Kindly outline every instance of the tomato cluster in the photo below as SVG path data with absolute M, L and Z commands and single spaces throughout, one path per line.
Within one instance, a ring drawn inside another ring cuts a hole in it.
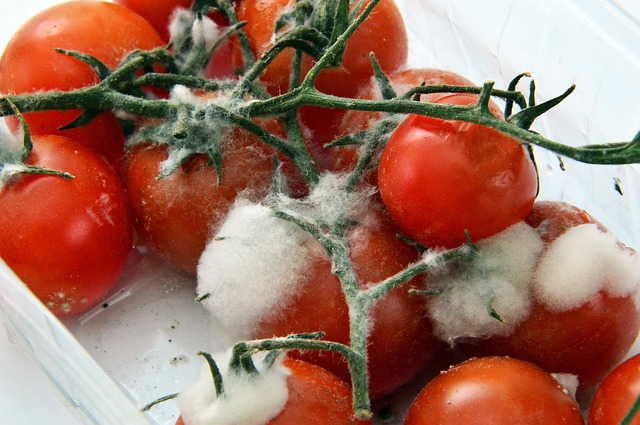
M 212 7 L 188 13 L 192 1 L 74 0 L 47 9 L 29 20 L 13 37 L 0 60 L 0 94 L 13 99 L 48 91 L 78 95 L 55 107 L 36 109 L 6 120 L 15 135 L 25 133 L 24 146 L 0 146 L 0 256 L 56 315 L 78 314 L 98 304 L 113 289 L 134 245 L 147 246 L 174 266 L 196 278 L 200 301 L 231 342 L 212 341 L 212 349 L 223 351 L 244 340 L 265 340 L 286 351 L 288 401 L 268 423 L 370 423 L 370 418 L 354 417 L 353 403 L 363 417 L 370 401 L 377 407 L 435 364 L 463 362 L 429 381 L 410 408 L 404 424 L 451 423 L 584 423 L 577 399 L 550 374 L 576 376 L 578 397 L 587 397 L 628 352 L 640 329 L 638 299 L 640 275 L 637 255 L 584 210 L 562 203 L 538 201 L 538 176 L 533 156 L 520 140 L 495 128 L 508 123 L 499 101 L 489 99 L 465 77 L 447 70 L 407 68 L 408 44 L 402 17 L 393 0 L 381 0 L 346 41 L 336 37 L 373 2 L 256 0 L 198 2 Z M 79 101 L 83 88 L 98 87 L 135 59 L 135 51 L 163 50 L 167 55 L 186 55 L 186 61 L 145 63 L 132 76 L 169 76 L 192 65 L 182 42 L 217 46 L 196 71 L 179 79 L 193 84 L 125 85 L 112 109 Z M 601 399 L 629 384 L 617 377 L 632 367 L 621 366 L 601 385 L 591 410 L 590 423 L 601 424 L 625 414 L 632 402 L 612 406 Z M 414 91 L 401 103 L 427 104 L 458 115 L 458 120 L 411 112 L 407 117 L 371 107 Z M 294 104 L 289 110 L 252 117 L 250 106 L 273 99 Z M 305 39 L 282 44 L 301 22 L 315 25 Z M 203 415 L 185 412 L 177 424 L 200 425 Z M 343 105 L 358 101 L 362 107 L 337 107 L 329 101 L 337 99 Z M 263 63 L 255 81 L 242 80 Z M 480 112 L 484 125 L 464 117 Z M 243 29 L 235 35 L 222 36 L 234 25 Z M 295 100 L 311 92 L 311 99 L 296 105 Z M 433 92 L 416 90 L 422 87 L 443 86 Z M 220 84 L 210 92 L 206 83 Z M 333 60 L 317 69 L 329 55 Z M 302 334 L 315 337 L 285 339 Z

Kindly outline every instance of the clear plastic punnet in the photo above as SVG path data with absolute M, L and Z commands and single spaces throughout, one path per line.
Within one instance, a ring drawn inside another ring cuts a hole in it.
M 529 71 L 531 78 L 522 80 L 519 87 L 526 92 L 531 79 L 535 80 L 538 103 L 558 96 L 575 83 L 576 89 L 567 99 L 535 122 L 533 128 L 553 140 L 572 145 L 629 140 L 640 130 L 638 103 L 640 96 L 640 3 L 635 1 L 519 0 L 396 0 L 405 19 L 410 39 L 410 65 L 443 68 L 462 74 L 478 84 L 491 80 L 500 88 L 505 88 L 516 75 Z M 69 406 L 70 413 L 82 423 L 108 425 L 173 425 L 178 417 L 177 404 L 170 400 L 143 413 L 140 408 L 155 399 L 178 392 L 196 379 L 204 361 L 196 352 L 209 347 L 208 339 L 211 331 L 207 313 L 194 302 L 194 279 L 173 269 L 149 252 L 141 249 L 132 254 L 117 288 L 103 304 L 80 316 L 57 319 L 37 300 L 4 263 L 0 262 L 0 319 L 5 331 L 0 337 L 16 345 L 44 371 Z M 540 199 L 563 200 L 589 211 L 626 244 L 640 250 L 640 167 L 633 165 L 617 166 L 587 165 L 535 148 L 540 177 Z M 15 20 L 26 20 L 39 2 L 30 0 L 14 7 Z M 638 344 L 629 354 L 640 351 Z

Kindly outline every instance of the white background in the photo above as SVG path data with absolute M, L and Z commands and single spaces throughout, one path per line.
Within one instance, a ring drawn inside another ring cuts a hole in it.
M 0 327 L 0 398 L 0 415 L 3 423 L 18 425 L 37 425 L 41 424 L 54 425 L 77 425 L 81 423 L 69 413 L 69 408 L 42 371 L 31 359 L 24 356 L 21 351 L 6 338 Z M 10 1 L 4 0 L 0 5 L 0 50 L 2 50 L 15 30 L 30 16 L 51 4 L 58 3 L 58 0 L 30 0 Z M 633 16 L 640 18 L 640 3 L 636 0 L 620 0 L 607 2 L 627 10 Z M 471 4 L 478 5 L 475 0 L 451 0 Z M 585 0 L 585 3 L 603 3 L 598 0 Z M 637 108 L 634 104 L 635 111 L 628 111 L 637 118 Z M 488 13 L 495 13 L 499 11 L 489 9 Z M 482 16 L 474 15 L 474 19 L 482 19 Z M 540 27 L 545 24 L 540 22 Z

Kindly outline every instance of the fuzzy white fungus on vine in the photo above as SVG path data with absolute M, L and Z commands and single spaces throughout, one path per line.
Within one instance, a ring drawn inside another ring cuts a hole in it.
M 201 256 L 198 266 L 198 294 L 209 296 L 202 302 L 215 319 L 239 340 L 248 339 L 260 319 L 276 314 L 287 305 L 289 297 L 295 296 L 295 284 L 306 272 L 309 256 L 304 243 L 310 236 L 295 224 L 286 220 L 276 217 L 269 206 L 238 201 L 234 206 L 214 238 L 209 242 Z
M 426 277 L 427 287 L 439 292 L 429 297 L 427 304 L 436 335 L 446 341 L 454 342 L 457 338 L 474 337 L 486 337 L 492 335 L 507 335 L 527 316 L 531 306 L 530 287 L 538 257 L 543 248 L 543 242 L 534 229 L 526 224 L 520 223 L 510 227 L 498 234 L 477 243 L 478 250 L 472 260 L 458 264 L 447 263 Z M 501 317 L 502 321 L 488 313 L 491 308 Z
M 258 370 L 259 375 L 252 375 L 245 372 L 237 372 L 229 368 L 230 351 L 213 355 L 222 375 L 224 392 L 220 397 L 216 395 L 213 379 L 208 365 L 204 366 L 197 380 L 185 388 L 179 395 L 177 401 L 184 422 L 190 425 L 259 425 L 264 424 L 277 415 L 284 407 L 288 399 L 287 377 L 292 373 L 278 358 L 274 364 L 268 365 L 263 362 L 264 354 L 253 356 L 255 365 Z

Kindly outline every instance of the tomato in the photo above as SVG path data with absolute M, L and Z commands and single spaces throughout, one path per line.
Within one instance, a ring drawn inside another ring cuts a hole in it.
M 615 425 L 620 424 L 622 420 L 628 413 L 640 395 L 640 354 L 636 354 L 614 368 L 606 377 L 599 386 L 597 390 L 590 406 L 588 423 L 591 425 Z M 628 425 L 636 425 L 640 424 L 640 416 L 636 415 Z
M 114 3 L 124 6 L 137 13 L 148 21 L 167 44 L 170 38 L 169 27 L 172 15 L 177 8 L 189 9 L 194 0 L 168 0 L 158 1 L 136 0 L 114 0 Z
M 136 145 L 127 154 L 125 162 L 125 176 L 128 198 L 135 216 L 135 225 L 141 239 L 174 265 L 194 274 L 200 256 L 206 244 L 236 198 L 240 194 L 249 199 L 258 200 L 267 194 L 273 175 L 272 153 L 261 140 L 243 130 L 234 129 L 224 136 L 222 154 L 222 179 L 219 185 L 217 171 L 209 163 L 209 156 L 197 154 L 170 176 L 158 180 L 160 164 L 168 158 L 168 149 L 165 145 L 147 144 Z
M 367 19 L 346 43 L 342 66 L 324 69 L 316 80 L 316 87 L 320 92 L 347 97 L 354 97 L 359 86 L 366 84 L 373 73 L 369 53 L 373 52 L 384 71 L 390 73 L 405 65 L 408 53 L 407 35 L 402 17 L 393 0 L 382 0 Z M 244 0 L 238 4 L 238 19 L 248 22 L 244 29 L 250 40 L 253 51 L 258 57 L 271 47 L 275 22 L 280 15 L 294 4 L 294 0 Z M 301 121 L 311 132 L 313 138 L 319 146 L 334 139 L 343 110 L 312 107 L 303 107 L 300 111 Z M 277 57 L 267 68 L 260 79 L 272 95 L 280 94 L 289 90 L 292 57 L 293 52 L 289 49 Z M 302 76 L 306 75 L 314 62 L 311 57 L 304 55 L 302 67 Z
M 360 425 L 371 424 L 371 420 L 358 420 L 354 418 L 353 411 L 351 390 L 345 383 L 329 372 L 315 365 L 303 361 L 292 359 L 285 359 L 283 365 L 292 373 L 287 379 L 287 386 L 289 395 L 286 403 L 281 412 L 264 425 L 296 425 L 300 424 L 315 425 L 335 424 L 340 425 Z M 181 417 L 176 421 L 176 425 L 192 425 Z M 254 400 L 247 400 L 251 404 Z
M 427 384 L 418 395 L 409 409 L 404 425 L 449 424 L 460 424 L 471 425 L 490 424 L 494 425 L 515 423 L 523 425 L 584 424 L 577 402 L 549 373 L 529 363 L 506 357 L 486 357 L 466 361 L 442 373 Z
M 0 192 L 0 256 L 26 284 L 37 297 L 57 315 L 67 315 L 85 311 L 103 299 L 118 279 L 132 245 L 132 224 L 124 191 L 116 174 L 103 159 L 72 139 L 51 135 L 52 136 L 33 136 L 34 148 L 27 160 L 28 164 L 72 173 L 75 178 L 67 179 L 58 176 L 22 174 L 13 178 Z
M 94 71 L 85 63 L 55 51 L 56 48 L 74 50 L 94 56 L 111 69 L 115 68 L 127 54 L 136 49 L 147 50 L 164 45 L 163 41 L 150 24 L 138 15 L 124 7 L 106 1 L 74 0 L 53 6 L 33 16 L 17 31 L 9 42 L 0 60 L 0 94 L 18 94 L 52 90 L 68 91 L 97 83 L 98 78 Z M 67 111 L 44 111 L 24 114 L 33 134 L 57 134 L 70 137 L 88 145 L 115 166 L 119 166 L 123 154 L 124 136 L 115 117 L 105 112 L 85 126 L 68 130 L 58 130 L 62 126 L 68 124 L 80 115 L 80 110 Z
M 431 333 L 431 325 L 420 297 L 411 295 L 408 283 L 389 292 L 374 305 L 371 312 L 368 353 L 369 357 L 370 393 L 374 400 L 394 391 L 414 377 L 434 355 L 439 347 Z M 317 242 L 311 241 L 312 257 L 307 273 L 298 281 L 296 294 L 280 313 L 261 320 L 254 338 L 267 338 L 297 333 L 323 331 L 327 340 L 349 344 L 349 323 L 348 310 L 339 280 L 332 271 L 332 267 L 327 255 Z M 361 287 L 378 282 L 402 270 L 410 263 L 418 259 L 418 252 L 397 238 L 397 228 L 386 214 L 372 207 L 356 220 L 361 224 L 350 231 L 351 257 Z M 321 366 L 332 372 L 345 381 L 350 382 L 348 367 L 342 356 L 330 353 L 308 351 L 291 355 Z
M 497 233 L 524 219 L 531 209 L 537 194 L 537 176 L 535 167 L 524 148 L 515 140 L 494 130 L 477 124 L 437 119 L 418 115 L 410 115 L 393 133 L 382 153 L 378 173 L 378 182 L 382 198 L 391 215 L 405 234 L 419 243 L 429 247 L 453 248 L 465 243 L 465 230 L 474 242 Z M 453 94 L 439 98 L 437 102 L 463 105 L 475 104 L 476 95 Z
M 622 294 L 612 293 L 606 286 L 618 286 L 613 282 L 599 282 L 600 279 L 608 280 L 613 279 L 610 274 L 603 276 L 585 267 L 581 270 L 585 276 L 572 286 L 572 291 L 577 295 L 588 292 L 595 285 L 603 286 L 576 306 L 568 308 L 559 308 L 549 303 L 540 292 L 533 291 L 533 305 L 527 318 L 515 328 L 511 334 L 504 336 L 495 336 L 482 341 L 475 341 L 465 348 L 469 355 L 507 355 L 531 362 L 551 372 L 570 373 L 578 376 L 581 393 L 597 384 L 613 366 L 620 362 L 635 340 L 640 329 L 640 318 L 634 298 L 637 290 Z M 536 229 L 545 243 L 548 251 L 554 241 L 570 229 L 583 224 L 597 225 L 602 233 L 607 229 L 586 212 L 573 206 L 562 203 L 545 201 L 536 203 L 526 221 L 530 225 Z M 609 267 L 614 268 L 618 265 L 609 257 L 605 257 Z M 620 255 L 628 249 L 621 246 Z M 638 284 L 638 271 L 633 278 Z

